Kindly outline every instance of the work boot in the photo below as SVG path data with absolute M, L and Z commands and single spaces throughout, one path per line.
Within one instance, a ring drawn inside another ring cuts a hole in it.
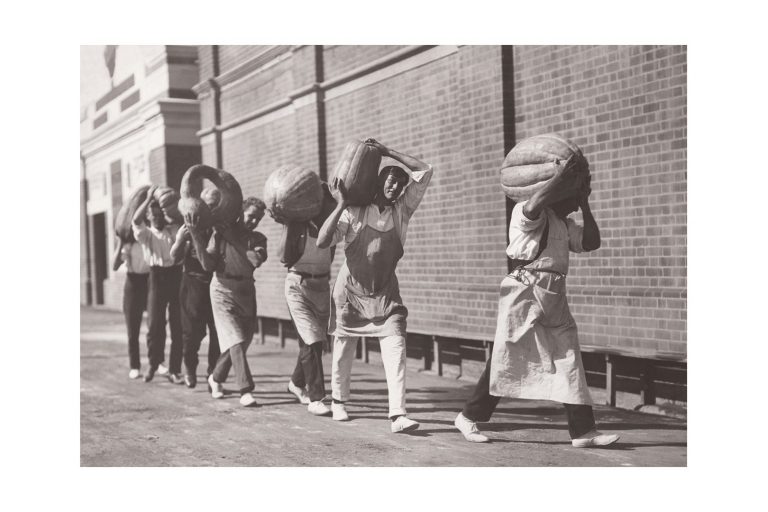
M 128 374 L 129 378 L 134 380 L 140 378 L 141 376 L 140 370 L 138 369 L 131 369 Z
M 156 370 L 159 375 L 163 376 L 168 375 L 169 371 L 167 367 L 162 363 L 160 363 L 157 368 Z
M 301 404 L 309 405 L 311 401 L 309 397 L 306 393 L 304 389 L 299 387 L 294 384 L 291 379 L 288 384 L 287 390 L 294 395 L 295 395 Z
M 476 422 L 470 420 L 463 415 L 463 413 L 459 413 L 455 420 L 454 424 L 458 430 L 462 433 L 466 440 L 470 442 L 481 443 L 489 442 L 489 438 L 479 432 Z
M 618 435 L 612 435 L 604 434 L 596 430 L 593 430 L 572 440 L 572 446 L 577 448 L 598 447 L 606 446 L 612 444 L 618 440 L 620 436 Z
M 144 377 L 144 382 L 148 383 L 152 381 L 155 373 L 157 370 L 157 368 L 150 366 L 150 367 L 147 373 Z
M 391 432 L 394 433 L 408 432 L 413 431 L 419 428 L 420 424 L 417 422 L 406 417 L 407 416 L 401 415 L 391 422 Z
M 196 387 L 197 381 L 196 375 L 192 374 L 186 374 L 184 378 L 184 382 L 186 386 L 190 389 L 192 389 Z
M 180 384 L 184 383 L 184 380 L 179 373 L 172 373 L 168 375 L 168 380 L 173 384 Z

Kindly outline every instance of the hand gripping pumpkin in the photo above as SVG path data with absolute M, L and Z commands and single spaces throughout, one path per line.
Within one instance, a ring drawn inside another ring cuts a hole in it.
M 116 235 L 125 243 L 135 242 L 132 229 L 132 220 L 136 210 L 146 199 L 147 194 L 150 187 L 149 185 L 143 185 L 132 192 L 127 201 L 123 203 L 115 218 L 115 222 L 114 226 Z
M 199 225 L 201 229 L 207 229 L 218 223 L 230 224 L 236 221 L 241 215 L 243 198 L 240 186 L 236 179 L 228 172 L 205 165 L 199 164 L 189 168 L 182 178 L 180 190 L 179 210 L 183 216 L 188 213 L 199 216 Z M 218 189 L 218 194 L 208 190 L 212 186 Z M 207 193 L 202 194 L 205 188 Z
M 301 222 L 310 220 L 320 213 L 323 200 L 323 192 L 319 176 L 314 172 L 295 165 L 289 164 L 280 167 L 270 174 L 265 183 L 263 196 L 265 204 L 274 218 L 284 220 L 288 222 Z
M 509 152 L 504 161 L 500 172 L 502 189 L 509 198 L 518 202 L 528 200 L 537 191 L 543 187 L 546 182 L 554 176 L 559 167 L 565 166 L 570 158 L 572 164 L 577 166 L 575 175 L 589 175 L 589 169 L 588 164 L 580 148 L 573 142 L 557 134 L 544 134 L 525 139 L 520 142 Z M 573 187 L 575 194 L 581 181 L 574 179 L 562 185 L 568 187 Z
M 336 166 L 332 183 L 337 179 L 342 180 L 348 192 L 348 204 L 355 206 L 365 206 L 371 204 L 376 193 L 379 167 L 381 162 L 381 155 L 378 149 L 359 141 L 353 141 L 347 144 Z

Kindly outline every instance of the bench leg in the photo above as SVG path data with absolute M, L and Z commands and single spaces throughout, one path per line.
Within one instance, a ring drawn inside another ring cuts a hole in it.
M 613 362 L 613 357 L 609 354 L 605 354 L 606 370 L 606 385 L 607 399 L 606 404 L 615 407 L 616 403 L 615 370 Z
M 654 386 L 654 367 L 651 362 L 647 362 L 643 371 L 640 376 L 641 388 L 641 400 L 644 405 L 654 405 L 656 402 Z
M 441 359 L 440 345 L 437 336 L 432 336 L 433 346 L 433 351 L 435 364 L 438 376 L 442 376 L 443 374 L 442 363 Z
M 259 336 L 260 344 L 263 345 L 265 344 L 265 334 L 264 330 L 263 319 L 260 317 L 258 317 L 258 324 Z
M 369 363 L 369 355 L 368 342 L 368 338 L 366 337 L 361 337 L 362 349 L 362 354 L 363 360 L 365 363 Z
M 280 346 L 281 348 L 285 348 L 285 337 L 283 325 L 283 320 L 278 319 L 278 334 L 280 342 Z

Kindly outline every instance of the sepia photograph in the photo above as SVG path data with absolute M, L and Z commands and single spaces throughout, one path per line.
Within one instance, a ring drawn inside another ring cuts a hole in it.
M 79 454 L 81 467 L 676 467 L 688 467 L 688 46 L 684 44 L 516 44 L 512 36 L 497 44 L 420 45 L 370 44 L 176 45 L 80 44 L 80 237 Z

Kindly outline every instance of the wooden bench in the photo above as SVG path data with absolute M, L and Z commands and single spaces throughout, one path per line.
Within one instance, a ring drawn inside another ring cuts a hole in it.
M 615 406 L 617 391 L 639 394 L 644 405 L 653 405 L 658 397 L 687 402 L 687 354 L 658 351 L 631 350 L 591 345 L 581 345 L 582 357 L 589 386 L 606 388 L 607 396 L 605 404 Z M 461 377 L 463 360 L 484 363 L 491 357 L 492 342 L 488 340 L 473 340 L 408 332 L 406 351 L 407 358 L 422 360 L 422 368 L 443 377 L 443 364 L 457 365 Z M 266 344 L 266 336 L 277 336 L 281 348 L 285 347 L 287 337 L 298 338 L 293 323 L 289 320 L 262 317 L 258 317 L 258 332 L 261 345 Z M 379 352 L 378 341 L 370 338 L 360 338 L 356 351 L 356 357 L 366 363 L 370 362 L 370 352 Z M 325 352 L 331 352 L 330 338 L 325 345 Z

